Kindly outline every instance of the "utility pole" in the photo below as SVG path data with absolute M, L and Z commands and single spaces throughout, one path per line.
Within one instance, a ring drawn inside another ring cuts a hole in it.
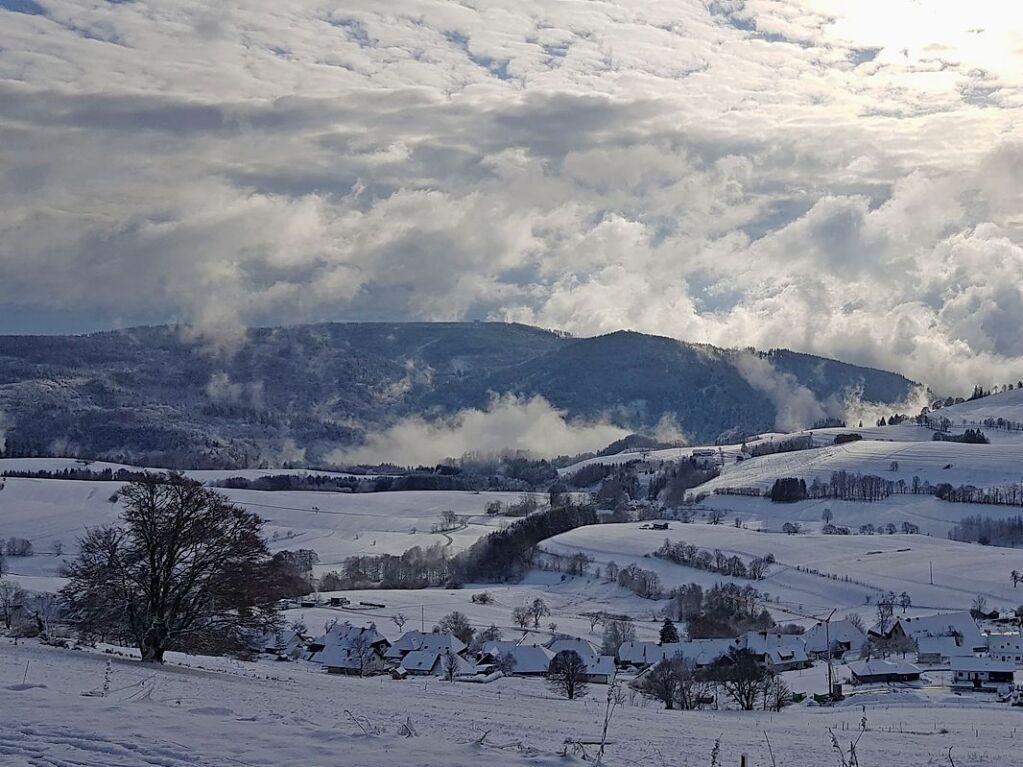
M 425 634 L 425 606 L 421 604 L 421 632 Z
M 832 658 L 832 649 L 830 641 L 830 621 L 838 608 L 834 608 L 825 620 L 826 634 L 826 653 L 828 672 L 828 692 L 829 698 L 833 695 L 834 687 L 833 677 L 834 677 Z
M 934 585 L 933 576 L 933 561 L 929 560 L 930 581 L 930 585 Z

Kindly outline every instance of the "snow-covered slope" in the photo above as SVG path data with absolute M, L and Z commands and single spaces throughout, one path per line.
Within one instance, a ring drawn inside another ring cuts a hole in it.
M 720 476 L 702 486 L 699 490 L 710 492 L 719 487 L 757 487 L 768 490 L 777 477 L 798 477 L 810 482 L 814 477 L 826 482 L 834 471 L 844 470 L 849 472 L 878 475 L 893 481 L 903 480 L 910 485 L 914 476 L 931 483 L 969 484 L 980 487 L 1008 485 L 1023 480 L 1023 438 L 998 444 L 969 444 L 927 441 L 913 442 L 887 442 L 865 439 L 860 441 L 808 450 L 768 455 L 737 463 L 726 463 Z M 899 465 L 893 470 L 893 462 Z
M 983 594 L 993 606 L 1015 607 L 1020 601 L 1020 589 L 1014 589 L 1008 577 L 1012 570 L 1023 570 L 1023 551 L 970 544 L 921 535 L 843 536 L 812 534 L 789 535 L 739 528 L 729 525 L 671 523 L 668 532 L 644 529 L 637 523 L 603 525 L 580 528 L 552 538 L 543 544 L 543 550 L 568 556 L 582 551 L 602 566 L 613 560 L 620 568 L 632 563 L 658 573 L 665 588 L 696 582 L 708 587 L 721 580 L 752 586 L 781 601 L 780 608 L 812 613 L 836 607 L 850 609 L 864 606 L 865 599 L 886 591 L 908 592 L 917 607 L 941 609 L 965 609 L 976 595 Z M 763 581 L 731 578 L 683 566 L 650 556 L 666 539 L 687 541 L 701 548 L 739 555 L 745 560 L 773 554 L 777 561 Z
M 948 417 L 955 424 L 978 424 L 989 418 L 996 419 L 1000 418 L 1018 423 L 1023 422 L 1023 389 L 1013 389 L 1013 390 L 991 395 L 933 411 L 935 415 Z
M 264 517 L 272 550 L 310 548 L 320 554 L 320 571 L 331 569 L 347 556 L 361 554 L 401 553 L 411 547 L 440 544 L 457 552 L 509 520 L 484 516 L 484 505 L 492 499 L 508 503 L 519 499 L 519 494 L 440 491 L 415 491 L 363 494 L 287 491 L 222 490 L 227 497 Z M 11 559 L 8 564 L 12 572 L 26 576 L 56 576 L 63 558 L 48 555 L 57 539 L 64 544 L 65 555 L 74 555 L 76 540 L 86 528 L 116 521 L 121 507 L 110 499 L 121 485 L 114 482 L 6 478 L 0 491 L 0 535 L 23 537 L 32 540 L 37 556 Z M 468 518 L 464 527 L 445 533 L 431 533 L 431 526 L 439 522 L 443 511 L 450 511 Z M 41 582 L 25 582 L 26 587 L 39 588 Z

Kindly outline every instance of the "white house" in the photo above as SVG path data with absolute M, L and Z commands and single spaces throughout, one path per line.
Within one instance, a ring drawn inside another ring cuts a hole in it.
M 1014 681 L 1015 664 L 988 658 L 968 657 L 970 658 L 952 658 L 950 664 L 953 675 L 952 688 L 957 689 L 994 692 L 1011 687 Z
M 989 654 L 992 659 L 1013 664 L 1017 666 L 1023 666 L 1023 637 L 1012 635 L 990 635 L 989 640 Z

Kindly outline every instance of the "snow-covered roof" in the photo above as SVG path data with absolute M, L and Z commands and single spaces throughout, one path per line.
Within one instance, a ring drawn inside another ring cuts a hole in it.
M 854 676 L 860 677 L 894 675 L 905 675 L 920 674 L 920 669 L 913 664 L 903 661 L 894 661 L 875 659 L 863 661 L 857 661 L 847 664 Z
M 586 640 L 578 638 L 566 637 L 557 639 L 547 645 L 548 649 L 555 655 L 563 651 L 574 651 L 581 657 L 583 661 L 588 663 L 595 660 L 598 656 L 597 650 L 593 644 Z
M 929 636 L 922 636 L 917 641 L 919 655 L 936 655 L 949 658 L 960 657 L 973 657 L 973 648 L 958 643 L 956 637 L 950 636 L 933 637 Z
M 413 630 L 405 633 L 386 651 L 385 657 L 396 659 L 401 657 L 410 652 L 428 650 L 439 652 L 450 650 L 456 654 L 461 652 L 466 648 L 466 644 L 451 634 L 438 632 L 425 633 Z
M 810 661 L 805 649 L 801 644 L 777 647 L 773 647 L 767 650 L 766 654 L 773 665 L 778 665 L 796 662 L 799 663 Z
M 615 670 L 615 658 L 612 656 L 598 656 L 586 663 L 586 673 L 592 675 L 605 675 L 610 676 L 614 674 Z
M 365 650 L 364 655 L 360 660 L 360 653 L 348 646 L 341 646 L 333 645 L 328 647 L 314 656 L 314 661 L 328 668 L 338 668 L 354 670 L 360 669 L 373 654 L 371 649 Z
M 849 644 L 852 651 L 858 650 L 866 641 L 866 634 L 848 619 L 843 619 L 831 622 L 827 627 L 822 621 L 806 631 L 802 636 L 804 645 L 809 652 L 826 652 L 831 648 L 827 647 L 829 639 L 833 647 L 836 642 Z
M 950 664 L 952 672 L 992 672 L 1013 673 L 1016 667 L 1013 663 L 995 660 L 990 658 L 972 657 L 955 657 L 950 659 Z
M 801 635 L 789 634 L 766 631 L 750 631 L 740 637 L 737 642 L 738 646 L 758 655 L 768 653 L 773 650 L 781 649 L 806 651 Z
M 347 665 L 342 661 L 350 654 L 353 647 L 357 644 L 363 646 L 368 649 L 373 648 L 382 643 L 386 644 L 387 640 L 377 632 L 375 626 L 363 627 L 356 627 L 346 622 L 333 625 L 326 633 L 309 643 L 315 648 L 310 657 L 312 661 L 335 667 L 353 668 L 353 665 Z M 322 650 L 315 650 L 319 646 L 323 646 Z M 356 652 L 352 657 L 358 657 Z M 326 659 L 333 661 L 329 663 Z
M 986 640 L 969 612 L 962 611 L 956 612 L 923 616 L 911 618 L 899 618 L 897 623 L 906 635 L 911 637 L 919 642 L 920 638 L 926 636 L 948 636 L 954 634 L 961 635 L 963 645 L 971 648 L 986 646 Z
M 349 644 L 357 638 L 371 645 L 388 641 L 376 629 L 374 624 L 367 627 L 357 627 L 348 622 L 334 624 L 322 635 L 312 640 L 312 644 L 327 646 L 344 646 Z
M 667 648 L 675 645 L 660 645 L 654 642 L 646 641 L 631 641 L 622 643 L 618 650 L 617 656 L 623 663 L 640 664 L 654 664 L 666 657 Z
M 440 652 L 429 650 L 415 650 L 408 653 L 402 661 L 400 668 L 409 671 L 422 671 L 429 672 L 433 671 L 440 658 Z
M 539 673 L 546 672 L 554 655 L 548 648 L 535 645 L 520 645 L 512 642 L 502 641 L 495 641 L 484 644 L 483 649 L 484 654 L 496 657 L 509 653 L 515 661 L 513 673 Z

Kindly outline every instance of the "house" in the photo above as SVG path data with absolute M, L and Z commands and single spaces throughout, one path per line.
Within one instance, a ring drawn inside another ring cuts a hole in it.
M 802 636 L 803 642 L 809 656 L 816 658 L 826 659 L 829 655 L 834 658 L 844 657 L 848 653 L 858 657 L 866 641 L 867 637 L 864 631 L 847 619 L 832 621 L 828 624 L 821 622 L 807 630 Z
M 547 648 L 542 646 L 529 644 L 519 644 L 514 642 L 498 640 L 484 643 L 479 659 L 479 663 L 492 663 L 500 665 L 505 657 L 509 657 L 511 662 L 511 669 L 505 673 L 518 676 L 546 676 L 551 660 L 555 655 Z
M 962 611 L 950 613 L 939 614 L 910 618 L 899 618 L 884 637 L 890 639 L 911 638 L 918 643 L 921 638 L 927 636 L 958 636 L 960 645 L 968 648 L 973 652 L 984 652 L 987 648 L 987 641 L 969 612 Z M 877 636 L 881 634 L 872 628 L 871 633 Z
M 1023 637 L 1012 635 L 990 635 L 989 640 L 989 654 L 992 659 L 1004 662 L 1012 663 L 1017 666 L 1023 666 Z
M 952 658 L 961 657 L 975 657 L 972 649 L 961 644 L 959 636 L 922 636 L 917 640 L 918 652 L 917 659 L 918 663 L 932 664 L 940 664 L 949 663 Z
M 853 684 L 881 683 L 901 683 L 919 681 L 921 673 L 920 669 L 914 665 L 904 661 L 895 661 L 873 659 L 862 661 L 856 661 L 848 664 Z
M 325 633 L 308 644 L 308 660 L 323 665 L 329 673 L 362 674 L 374 667 L 384 665 L 385 654 L 390 644 L 386 638 L 379 634 L 373 624 L 367 627 L 357 627 L 347 622 L 331 624 Z
M 454 676 L 472 675 L 477 673 L 477 668 L 475 664 L 456 654 L 436 649 L 413 650 L 405 655 L 398 669 L 398 675 L 439 676 L 446 676 L 448 672 L 448 662 L 454 663 Z
M 665 650 L 663 646 L 654 642 L 644 641 L 629 641 L 621 644 L 616 655 L 619 665 L 640 668 L 655 664 L 665 657 Z
M 951 669 L 953 674 L 952 689 L 997 692 L 1014 684 L 1015 663 L 1000 661 L 991 658 L 965 657 L 951 658 Z
M 616 672 L 615 656 L 599 656 L 586 663 L 586 669 L 584 675 L 584 681 L 592 683 L 603 684 L 608 684 L 614 676 Z
M 751 631 L 737 639 L 737 646 L 754 654 L 761 664 L 778 672 L 805 668 L 809 668 L 812 664 L 807 653 L 802 637 L 798 635 L 766 631 Z
M 462 655 L 466 649 L 466 645 L 456 637 L 448 633 L 436 632 L 426 633 L 414 630 L 405 633 L 392 645 L 384 652 L 384 657 L 395 662 L 400 661 L 413 651 L 425 651 L 441 653 L 449 651 L 457 655 Z

